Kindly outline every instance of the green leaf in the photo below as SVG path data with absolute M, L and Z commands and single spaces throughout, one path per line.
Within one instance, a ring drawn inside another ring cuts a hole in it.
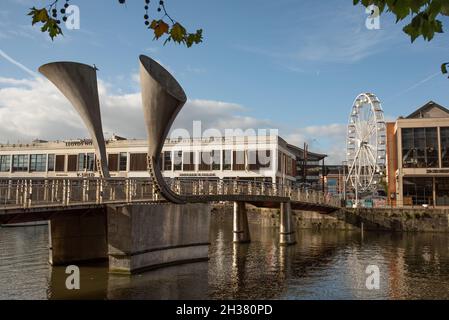
M 42 26 L 41 31 L 44 32 L 48 32 L 52 40 L 54 40 L 54 38 L 60 34 L 62 35 L 63 33 L 56 20 L 54 19 L 50 19 Z
M 449 63 L 443 63 L 441 66 L 441 70 L 443 74 L 447 74 L 448 73 L 447 66 L 449 66 Z
M 30 16 L 32 16 L 32 25 L 33 25 L 39 22 L 45 23 L 46 22 L 49 20 L 49 16 L 47 11 L 45 8 L 39 9 L 36 8 L 36 7 L 32 7 L 34 8 L 31 8 L 29 13 L 27 14 Z
M 177 23 L 175 23 L 170 31 L 170 35 L 174 42 L 179 43 L 181 43 L 185 41 L 186 34 L 186 30 L 181 24 Z
M 157 21 L 155 20 L 151 23 L 150 28 L 154 30 L 155 39 L 158 39 L 163 35 L 169 32 L 169 25 L 166 23 L 162 20 L 162 19 Z

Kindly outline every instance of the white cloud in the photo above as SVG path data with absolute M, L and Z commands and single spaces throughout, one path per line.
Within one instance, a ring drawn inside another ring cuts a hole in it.
M 83 138 L 88 136 L 80 118 L 63 95 L 47 80 L 41 77 L 32 79 L 0 78 L 0 142 L 25 142 L 37 138 L 52 140 L 59 140 L 73 138 Z M 182 128 L 192 132 L 193 128 L 193 121 L 201 121 L 201 127 L 203 131 L 211 128 L 218 129 L 223 135 L 226 129 L 240 129 L 244 131 L 248 129 L 279 129 L 279 133 L 290 143 L 297 145 L 301 147 L 306 140 L 309 144 L 311 151 L 329 154 L 328 163 L 340 163 L 344 154 L 346 128 L 345 124 L 335 124 L 316 126 L 310 126 L 290 130 L 282 126 L 276 126 L 272 121 L 249 116 L 245 107 L 239 104 L 212 100 L 193 99 L 188 101 L 178 116 L 172 129 Z M 141 96 L 139 92 L 124 94 L 114 92 L 113 88 L 109 83 L 98 80 L 103 122 L 103 129 L 108 137 L 113 133 L 131 138 L 145 138 L 146 134 L 141 103 Z
M 286 140 L 291 143 L 300 147 L 303 147 L 304 142 L 308 142 L 310 151 L 329 155 L 326 161 L 329 164 L 340 164 L 344 160 L 345 152 L 346 130 L 346 124 L 328 124 L 330 125 L 309 126 L 302 128 L 298 128 L 285 135 Z
M 35 138 L 50 139 L 61 139 L 86 137 L 87 133 L 80 119 L 67 100 L 49 81 L 39 77 L 32 79 L 22 79 L 0 78 L 0 141 L 30 140 Z M 244 115 L 246 109 L 239 104 L 209 100 L 194 99 L 188 101 L 175 122 L 173 128 L 184 128 L 191 131 L 193 121 L 201 121 L 203 130 L 214 128 L 221 130 L 228 128 L 240 128 L 244 130 L 248 128 L 258 128 L 263 125 L 268 124 L 268 120 L 261 120 Z M 103 81 L 98 80 L 104 132 L 115 133 L 129 137 L 144 138 L 146 134 L 143 118 L 140 93 L 118 94 L 113 91 L 111 85 Z

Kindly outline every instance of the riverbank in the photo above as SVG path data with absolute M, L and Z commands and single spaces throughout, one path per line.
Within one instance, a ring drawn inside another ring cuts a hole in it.
M 336 230 L 340 231 L 355 230 L 360 229 L 351 224 L 341 220 L 335 216 L 323 214 L 316 212 L 292 210 L 293 218 L 296 228 L 300 229 L 323 230 Z M 251 222 L 260 224 L 263 226 L 279 227 L 280 217 L 279 209 L 260 208 L 247 204 L 248 218 Z M 223 215 L 225 216 L 232 217 L 233 212 L 233 208 L 232 204 L 215 204 L 212 209 L 212 213 L 219 216 Z
M 411 208 L 381 208 L 377 209 L 364 208 L 354 209 L 344 208 L 329 214 L 324 214 L 316 212 L 301 211 L 293 210 L 293 220 L 297 229 L 326 230 L 336 230 L 340 231 L 359 230 L 363 223 L 363 230 L 399 232 L 430 232 L 449 233 L 449 209 Z M 278 227 L 280 219 L 279 214 L 279 209 L 258 208 L 247 204 L 248 215 L 248 219 L 252 222 L 258 223 L 264 226 L 269 226 Z M 218 215 L 232 215 L 233 209 L 231 204 L 218 204 L 213 207 L 212 213 Z

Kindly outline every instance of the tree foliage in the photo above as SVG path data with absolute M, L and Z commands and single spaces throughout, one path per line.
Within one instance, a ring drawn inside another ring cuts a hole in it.
M 143 17 L 146 28 L 152 31 L 155 41 L 165 36 L 165 44 L 170 41 L 190 47 L 203 41 L 203 31 L 200 29 L 193 33 L 189 33 L 183 25 L 172 18 L 168 13 L 165 6 L 165 2 L 162 0 L 157 1 L 157 12 L 163 15 L 162 17 L 150 20 L 149 12 L 152 0 L 143 0 L 145 13 Z M 32 26 L 38 23 L 42 24 L 41 31 L 48 33 L 52 40 L 56 37 L 63 34 L 61 27 L 61 18 L 64 23 L 68 18 L 66 11 L 70 4 L 70 0 L 53 0 L 48 6 L 40 8 L 32 7 L 27 15 L 32 16 Z M 118 0 L 119 4 L 126 5 L 126 0 Z M 63 5 L 59 3 L 65 2 Z
M 412 20 L 402 29 L 410 38 L 412 43 L 413 42 L 420 37 L 427 41 L 431 41 L 434 37 L 436 33 L 444 33 L 443 25 L 440 19 L 443 16 L 449 16 L 449 0 L 353 0 L 353 4 L 356 5 L 361 4 L 367 8 L 372 5 L 376 5 L 379 9 L 380 13 L 387 11 L 393 13 L 396 17 L 396 23 L 408 18 Z M 449 63 L 443 63 L 440 70 L 446 75 L 448 72 Z

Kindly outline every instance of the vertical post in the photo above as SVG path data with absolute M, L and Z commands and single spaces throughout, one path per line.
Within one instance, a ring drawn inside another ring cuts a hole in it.
M 344 204 L 345 204 L 344 206 L 346 207 L 346 162 L 343 162 L 343 196 Z
M 30 208 L 32 203 L 33 186 L 32 181 L 32 180 L 29 180 L 29 188 L 27 194 L 27 208 Z
M 67 180 L 67 186 L 66 191 L 67 189 L 66 196 L 66 205 L 69 205 L 70 204 L 71 190 L 71 181 L 69 180 Z
M 247 243 L 251 242 L 250 237 L 247 214 L 245 202 L 234 202 L 233 227 L 233 243 Z
M 283 202 L 280 206 L 280 244 L 285 246 L 292 245 L 296 243 L 295 235 L 295 231 L 293 223 L 291 207 L 291 202 Z
M 325 163 L 324 163 L 325 161 L 323 157 L 322 162 L 322 191 L 324 195 L 325 192 Z
M 85 179 L 83 179 L 82 184 L 82 201 L 83 203 L 87 201 L 86 197 L 87 193 L 87 183 L 86 185 L 87 180 Z
M 436 179 L 435 177 L 431 178 L 433 179 L 433 191 L 432 198 L 433 196 L 433 201 L 431 205 L 434 207 L 436 206 Z M 430 203 L 429 204 L 430 206 Z
M 100 178 L 99 183 L 99 199 L 98 197 L 99 204 L 102 204 L 103 202 L 103 180 L 104 179 Z
M 129 179 L 126 179 L 125 182 L 125 186 L 126 202 L 129 203 L 130 201 L 130 184 Z
M 27 180 L 24 180 L 22 196 L 22 204 L 23 208 L 26 208 L 27 204 L 28 192 L 28 185 Z
M 360 226 L 361 230 L 361 236 L 363 240 L 364 232 L 364 224 L 365 223 L 361 222 L 361 228 Z

